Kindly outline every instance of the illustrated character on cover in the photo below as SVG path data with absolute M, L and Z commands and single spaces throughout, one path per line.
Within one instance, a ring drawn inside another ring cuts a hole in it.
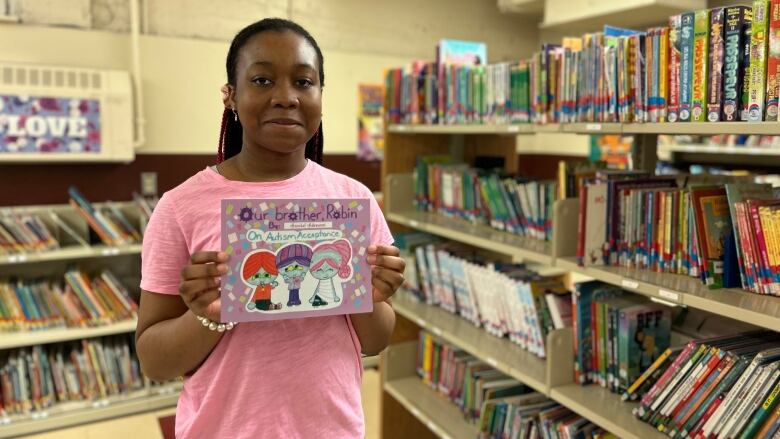
M 350 263 L 352 255 L 352 249 L 350 243 L 343 239 L 331 242 L 321 243 L 314 247 L 311 262 L 311 266 L 309 270 L 314 278 L 318 280 L 316 288 L 312 296 L 309 300 L 313 307 L 317 307 L 327 305 L 328 301 L 339 302 L 341 301 L 334 283 L 333 278 L 338 275 L 343 281 L 347 280 L 351 277 L 352 271 Z
M 312 261 L 312 250 L 308 245 L 297 243 L 286 246 L 278 250 L 276 256 L 276 265 L 284 280 L 287 285 L 289 292 L 288 307 L 301 305 L 301 301 L 299 295 L 301 285 L 308 271 Z
M 271 296 L 272 289 L 278 285 L 276 279 L 278 275 L 278 271 L 274 254 L 271 251 L 261 250 L 249 254 L 243 262 L 241 271 L 243 281 L 248 285 L 255 288 L 252 299 L 247 305 L 247 309 L 251 311 L 255 309 L 265 311 L 277 310 L 281 309 L 281 303 L 272 303 Z

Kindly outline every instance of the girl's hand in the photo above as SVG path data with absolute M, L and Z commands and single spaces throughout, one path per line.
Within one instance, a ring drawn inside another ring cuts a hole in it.
M 220 322 L 220 294 L 219 290 L 220 276 L 226 273 L 228 268 L 226 264 L 228 257 L 224 252 L 202 251 L 193 254 L 189 265 L 185 266 L 181 273 L 181 281 L 179 287 L 179 292 L 184 302 L 195 315 L 207 318 L 216 322 Z
M 393 246 L 384 246 L 370 245 L 367 250 L 367 262 L 372 265 L 372 281 L 373 289 L 372 294 L 374 303 L 385 301 L 391 297 L 398 289 L 402 284 L 404 280 L 403 273 L 405 269 L 405 261 L 401 258 L 399 249 Z

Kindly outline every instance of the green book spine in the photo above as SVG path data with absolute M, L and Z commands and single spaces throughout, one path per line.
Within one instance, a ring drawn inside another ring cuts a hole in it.
M 700 10 L 695 13 L 694 24 L 694 35 L 692 93 L 692 109 L 691 120 L 694 122 L 703 122 L 707 120 L 707 113 L 706 109 L 708 96 L 707 89 L 708 79 L 710 14 L 710 10 Z
M 748 116 L 748 122 L 757 122 L 762 121 L 764 117 L 766 90 L 767 47 L 769 24 L 769 0 L 755 0 L 753 4 L 753 17 L 751 35 L 750 66 Z

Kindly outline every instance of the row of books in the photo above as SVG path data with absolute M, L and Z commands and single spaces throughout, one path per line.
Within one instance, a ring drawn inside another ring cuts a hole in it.
M 69 202 L 73 207 L 89 225 L 92 232 L 94 232 L 102 243 L 113 246 L 131 244 L 136 244 L 142 242 L 142 237 L 138 227 L 121 211 L 115 203 L 107 202 L 105 207 L 97 208 L 84 197 L 75 187 L 71 187 L 68 192 L 71 198 Z
M 88 400 L 96 401 L 143 388 L 144 384 L 131 334 L 97 339 L 87 339 L 76 342 L 48 345 L 41 345 L 5 352 L 0 359 L 0 415 L 24 415 L 41 411 L 60 403 Z
M 538 181 L 517 177 L 506 176 L 494 169 L 487 170 L 472 167 L 462 163 L 453 163 L 450 156 L 422 156 L 418 158 L 414 173 L 415 187 L 415 204 L 419 210 L 436 212 L 446 216 L 460 218 L 476 223 L 486 223 L 497 229 L 541 240 L 550 240 L 552 233 L 552 219 L 553 203 L 556 198 L 557 186 L 555 181 Z
M 43 280 L 32 281 L 0 282 L 0 331 L 12 331 L 35 330 L 63 327 L 86 327 L 111 323 L 135 318 L 138 306 L 128 291 L 116 277 L 108 270 L 92 276 L 81 270 L 71 270 L 65 273 L 63 280 L 59 282 Z
M 699 277 L 709 288 L 740 287 L 757 293 L 777 295 L 780 290 L 780 243 L 776 238 L 778 202 L 771 185 L 750 182 L 751 178 L 728 178 L 724 176 L 700 176 L 709 184 L 698 184 L 693 175 L 685 179 L 626 171 L 599 171 L 594 179 L 581 187 L 577 256 L 579 263 L 584 266 L 597 265 L 623 266 Z
M 762 148 L 771 149 L 780 148 L 780 136 L 768 135 L 741 135 L 732 134 L 728 135 L 701 136 L 679 135 L 672 136 L 668 135 L 658 135 L 658 145 L 673 145 L 677 146 L 696 145 L 705 145 L 711 147 L 748 148 Z
M 667 349 L 622 396 L 626 400 L 635 400 L 640 403 L 634 410 L 634 415 L 673 437 L 708 438 L 775 438 L 780 432 L 780 397 L 780 343 L 775 332 L 756 331 L 693 341 L 684 346 Z
M 414 63 L 409 69 L 396 69 L 386 74 L 387 112 L 390 123 L 499 123 L 522 122 L 548 123 L 593 122 L 656 122 L 777 121 L 780 78 L 780 53 L 775 49 L 780 41 L 780 0 L 754 0 L 751 6 L 731 6 L 688 12 L 670 17 L 668 25 L 641 31 L 604 26 L 604 31 L 586 34 L 579 38 L 566 37 L 560 44 L 544 44 L 541 51 L 526 60 L 483 66 L 467 62 Z
M 551 331 L 571 326 L 571 293 L 564 287 L 562 276 L 542 276 L 528 269 L 523 264 L 513 264 L 487 260 L 465 246 L 456 243 L 440 242 L 426 234 L 410 233 L 397 237 L 396 241 L 409 256 L 410 269 L 406 274 L 407 286 L 419 300 L 457 314 L 499 337 L 508 336 L 510 340 L 540 357 L 546 357 L 546 337 Z
M 585 419 L 492 367 L 485 362 L 454 346 L 439 341 L 429 333 L 421 330 L 418 347 L 417 371 L 425 383 L 452 401 L 464 414 L 467 420 L 476 424 L 480 438 L 547 438 L 551 437 L 572 438 L 610 438 L 615 437 Z
M 581 384 L 595 383 L 621 394 L 670 346 L 671 338 L 672 317 L 670 308 L 649 301 L 644 297 L 625 292 L 618 287 L 594 281 L 577 284 L 573 296 L 572 314 L 574 338 L 575 368 L 575 381 Z
M 15 213 L 9 212 L 0 213 L 0 255 L 46 251 L 54 250 L 60 247 L 59 243 L 48 227 L 41 218 L 37 215 Z

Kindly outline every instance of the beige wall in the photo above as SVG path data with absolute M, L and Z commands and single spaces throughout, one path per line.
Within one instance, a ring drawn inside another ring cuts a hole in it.
M 141 58 L 148 140 L 139 153 L 213 153 L 216 147 L 221 111 L 219 88 L 224 81 L 224 62 L 229 40 L 242 26 L 265 16 L 288 16 L 299 22 L 313 34 L 323 49 L 326 63 L 327 85 L 324 95 L 324 124 L 327 153 L 355 153 L 356 147 L 357 85 L 361 82 L 382 82 L 384 69 L 404 65 L 414 59 L 433 59 L 436 41 L 444 37 L 487 41 L 490 61 L 525 58 L 537 47 L 536 21 L 515 15 L 501 15 L 492 0 L 400 0 L 392 1 L 348 0 L 226 0 L 218 2 L 203 0 L 148 1 L 148 34 L 141 38 Z M 127 0 L 16 0 L 21 6 L 22 25 L 0 24 L 0 41 L 13 41 L 0 47 L 0 60 L 129 70 L 131 65 Z M 80 28 L 76 29 L 48 26 L 52 24 Z

